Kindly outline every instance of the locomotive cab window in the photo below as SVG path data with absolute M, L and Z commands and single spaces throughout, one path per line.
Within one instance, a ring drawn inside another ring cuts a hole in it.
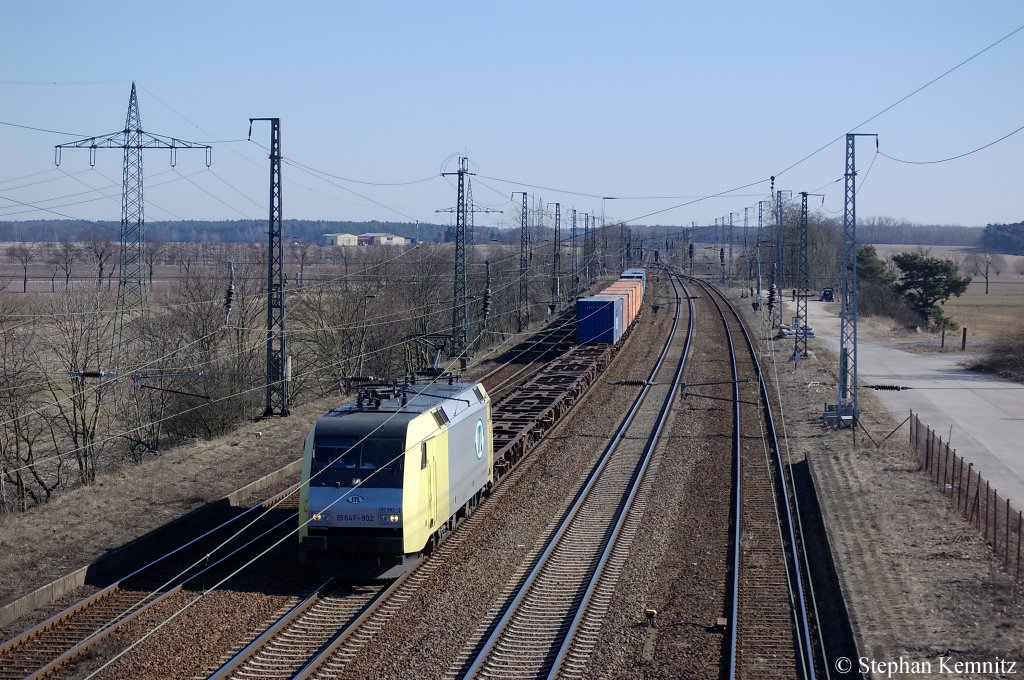
M 401 487 L 402 481 L 404 440 L 398 439 L 382 439 L 350 437 L 322 436 L 315 440 L 311 472 L 314 476 L 311 480 L 311 486 L 349 487 L 360 486 L 371 488 L 388 488 Z

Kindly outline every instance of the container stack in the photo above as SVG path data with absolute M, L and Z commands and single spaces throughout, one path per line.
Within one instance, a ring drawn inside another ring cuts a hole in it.
M 631 269 L 624 272 L 623 277 L 608 286 L 594 296 L 577 299 L 577 343 L 581 345 L 592 344 L 614 344 L 626 333 L 640 311 L 646 287 L 646 272 L 642 269 Z

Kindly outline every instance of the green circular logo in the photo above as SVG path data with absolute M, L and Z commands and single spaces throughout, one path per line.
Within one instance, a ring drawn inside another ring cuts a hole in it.
M 482 418 L 478 420 L 476 427 L 475 439 L 476 449 L 476 456 L 478 459 L 482 459 L 486 444 L 486 438 L 485 427 Z

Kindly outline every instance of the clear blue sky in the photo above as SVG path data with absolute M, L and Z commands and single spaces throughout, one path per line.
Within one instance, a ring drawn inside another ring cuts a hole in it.
M 755 204 L 770 191 L 766 180 L 1024 23 L 1024 2 L 889 1 L 856 3 L 528 2 L 503 3 L 407 2 L 14 2 L 4 5 L 5 40 L 0 44 L 0 121 L 90 136 L 123 128 L 131 80 L 138 82 L 143 129 L 196 141 L 245 139 L 250 116 L 280 116 L 285 157 L 342 177 L 374 182 L 402 182 L 435 177 L 451 154 L 468 153 L 481 176 L 474 183 L 475 202 L 503 209 L 514 186 L 492 177 L 551 187 L 528 190 L 568 208 L 601 213 L 601 200 L 557 192 L 563 189 L 601 196 L 702 196 L 765 179 L 735 196 L 704 200 L 638 221 L 665 224 L 705 223 Z M 880 133 L 882 152 L 909 160 L 932 160 L 970 151 L 1024 125 L 1024 36 L 1023 30 L 857 131 Z M 873 141 L 858 145 L 859 216 L 890 216 L 923 223 L 976 225 L 1024 220 L 1024 132 L 958 161 L 919 167 L 876 157 Z M 265 218 L 268 177 L 265 151 L 241 141 L 215 144 L 212 173 L 206 171 L 201 154 L 182 152 L 173 171 L 165 151 L 145 152 L 147 220 Z M 87 151 L 65 151 L 60 170 L 53 170 L 53 145 L 75 137 L 0 125 L 0 196 L 87 219 L 120 219 L 120 151 L 99 151 L 96 169 L 90 171 Z M 391 187 L 323 180 L 286 166 L 284 208 L 286 218 L 448 221 L 433 211 L 455 204 L 455 191 L 444 179 Z M 779 176 L 777 188 L 811 192 L 843 175 L 843 143 L 838 142 Z M 607 216 L 629 220 L 691 199 L 607 201 Z M 0 199 L 0 219 L 38 219 L 56 216 Z M 842 182 L 827 185 L 824 210 L 841 213 Z M 253 138 L 266 145 L 270 132 L 265 123 L 253 129 Z M 502 216 L 480 215 L 477 224 L 501 224 Z

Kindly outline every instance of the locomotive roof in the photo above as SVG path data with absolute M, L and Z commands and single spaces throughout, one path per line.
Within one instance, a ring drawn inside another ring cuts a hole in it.
M 379 407 L 365 401 L 361 408 L 355 399 L 329 411 L 317 420 L 317 434 L 350 432 L 371 428 L 384 427 L 382 434 L 390 433 L 395 436 L 402 436 L 408 423 L 418 415 L 439 407 L 444 411 L 450 421 L 467 408 L 482 401 L 475 391 L 475 383 L 420 382 L 408 385 L 405 392 L 406 404 L 402 405 L 400 397 L 381 400 Z

